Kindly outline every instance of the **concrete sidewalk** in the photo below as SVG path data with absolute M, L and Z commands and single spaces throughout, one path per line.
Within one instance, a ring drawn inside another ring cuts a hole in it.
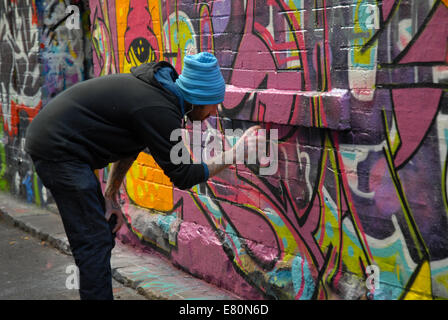
M 218 288 L 206 282 L 196 278 L 176 268 L 168 261 L 155 255 L 141 254 L 117 240 L 115 248 L 113 249 L 111 262 L 113 277 L 121 283 L 136 290 L 148 299 L 167 300 L 182 300 L 186 299 L 197 300 L 239 300 L 240 298 L 227 291 Z M 54 206 L 47 209 L 40 208 L 33 204 L 26 203 L 5 192 L 0 192 L 0 212 L 16 226 L 38 238 L 49 243 L 64 253 L 71 255 L 67 238 L 64 231 L 61 219 Z

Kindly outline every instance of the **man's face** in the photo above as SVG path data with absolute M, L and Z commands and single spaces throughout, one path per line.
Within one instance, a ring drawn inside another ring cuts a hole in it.
M 191 121 L 200 121 L 204 120 L 210 116 L 216 116 L 217 111 L 218 107 L 219 104 L 213 104 L 211 105 L 195 105 L 190 113 L 188 113 L 188 116 Z

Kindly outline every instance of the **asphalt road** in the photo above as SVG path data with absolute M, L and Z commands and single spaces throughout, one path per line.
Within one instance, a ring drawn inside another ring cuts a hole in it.
M 72 288 L 74 283 L 74 261 L 72 256 L 65 255 L 50 245 L 11 225 L 0 213 L 0 300 L 79 300 L 78 290 Z M 145 300 L 145 298 L 134 290 L 124 286 L 113 279 L 114 294 L 115 300 Z

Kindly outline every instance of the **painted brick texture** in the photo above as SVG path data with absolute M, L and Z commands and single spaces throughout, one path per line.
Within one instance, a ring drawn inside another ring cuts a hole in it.
M 122 199 L 129 204 L 128 221 L 143 242 L 158 249 L 191 273 L 250 298 L 314 299 L 355 298 L 365 294 L 366 267 L 376 264 L 381 271 L 380 286 L 372 295 L 377 299 L 447 297 L 447 253 L 444 247 L 447 224 L 444 167 L 446 160 L 446 140 L 444 135 L 447 80 L 447 6 L 440 1 L 412 2 L 386 1 L 263 1 L 245 0 L 238 1 L 91 1 L 93 28 L 103 29 L 103 52 L 96 51 L 98 61 L 106 61 L 108 56 L 114 56 L 115 65 L 95 63 L 96 76 L 110 69 L 126 72 L 129 66 L 156 60 L 169 60 L 181 73 L 183 57 L 189 52 L 209 51 L 218 56 L 227 85 L 227 93 L 219 116 L 202 123 L 204 145 L 209 135 L 229 129 L 246 129 L 255 123 L 268 123 L 279 132 L 279 169 L 271 176 L 259 176 L 255 167 L 234 165 L 208 181 L 187 191 L 172 189 L 172 209 L 164 210 L 165 201 L 151 201 L 159 196 L 157 191 L 142 195 L 140 203 L 132 200 L 133 186 L 147 181 L 147 176 L 128 175 Z M 222 140 L 222 144 L 228 146 L 234 142 Z M 144 203 L 149 211 L 141 210 Z

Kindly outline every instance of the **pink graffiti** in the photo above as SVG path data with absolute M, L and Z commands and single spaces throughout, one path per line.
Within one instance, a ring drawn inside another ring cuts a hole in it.
M 398 130 L 400 135 L 401 146 L 395 157 L 395 166 L 400 167 L 414 152 L 420 145 L 438 111 L 443 90 L 430 88 L 408 88 L 410 89 L 393 90 L 392 92 L 394 107 Z M 444 62 L 446 57 L 447 51 L 446 46 L 442 45 L 448 38 L 448 28 L 440 28 L 448 18 L 448 9 L 445 5 L 440 5 L 420 36 L 416 40 L 408 45 L 404 50 L 406 53 L 398 63 L 403 64 L 417 62 Z M 431 48 L 431 54 L 428 54 L 427 48 Z M 417 111 L 419 113 L 419 117 L 414 116 Z
M 143 47 L 146 49 L 141 52 L 145 52 L 144 56 L 136 55 L 140 63 L 149 61 L 147 56 L 145 55 L 152 51 L 156 56 L 150 61 L 159 61 L 160 53 L 158 42 L 156 37 L 153 31 L 154 27 L 152 17 L 149 11 L 147 1 L 135 0 L 130 0 L 129 13 L 127 19 L 127 29 L 124 36 L 125 50 L 125 54 L 128 61 L 132 61 L 130 54 L 129 54 L 132 46 L 137 53 L 137 47 Z M 136 64 L 139 63 L 135 61 L 132 63 Z

